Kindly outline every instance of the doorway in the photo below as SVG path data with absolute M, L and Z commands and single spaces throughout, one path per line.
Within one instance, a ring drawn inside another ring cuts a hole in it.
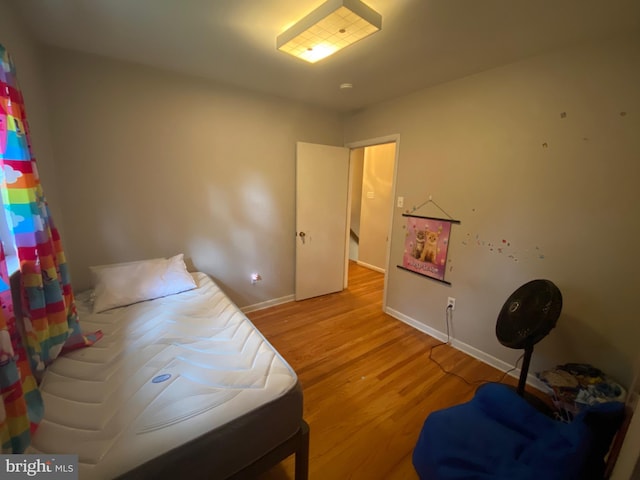
M 348 267 L 349 261 L 355 262 L 359 265 L 384 274 L 383 308 L 386 308 L 387 279 L 391 241 L 391 229 L 393 217 L 397 163 L 399 144 L 399 134 L 357 142 L 345 145 L 350 148 L 348 205 L 347 219 L 349 224 L 347 238 L 344 286 L 348 287 Z
M 390 227 L 389 222 L 392 212 L 392 191 L 395 160 L 395 142 L 352 149 L 350 153 L 350 179 L 352 196 L 349 216 L 350 220 L 349 259 L 365 267 L 382 273 L 386 271 L 387 255 L 387 244 L 389 240 Z
M 399 140 L 399 134 L 385 137 L 348 144 L 344 147 L 336 147 L 298 142 L 296 157 L 296 243 L 295 298 L 299 300 L 340 290 L 348 286 L 349 251 L 352 203 L 357 196 L 359 214 L 353 214 L 357 219 L 358 252 L 356 261 L 362 266 L 384 274 L 383 304 L 386 309 L 386 294 L 391 232 Z M 333 279 L 334 275 L 318 274 L 330 267 L 332 272 L 337 269 L 338 282 L 326 286 L 324 280 Z M 350 160 L 352 151 L 355 157 L 361 152 L 362 166 L 360 175 L 351 171 L 351 166 L 358 173 L 357 163 Z M 340 225 L 334 231 L 318 221 L 331 220 L 331 224 Z M 345 202 L 339 198 L 338 185 L 341 192 L 343 187 Z M 329 254 L 329 244 L 334 246 Z M 334 164 L 337 169 L 330 169 Z

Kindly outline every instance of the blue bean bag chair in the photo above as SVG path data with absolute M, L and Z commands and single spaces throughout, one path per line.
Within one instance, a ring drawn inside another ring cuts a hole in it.
M 431 413 L 426 419 L 413 453 L 413 464 L 421 480 L 573 480 L 601 479 L 604 471 L 604 459 L 613 438 L 623 419 L 624 405 L 619 402 L 603 403 L 584 410 L 569 424 L 552 419 L 537 410 L 508 386 L 500 384 L 486 384 L 478 389 L 473 399 L 467 403 Z

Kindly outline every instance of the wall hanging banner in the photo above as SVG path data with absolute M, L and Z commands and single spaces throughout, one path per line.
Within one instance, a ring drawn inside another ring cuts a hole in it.
M 451 225 L 461 223 L 457 220 L 402 214 L 407 218 L 405 244 L 402 262 L 398 267 L 436 280 L 446 284 L 451 285 L 445 279 L 448 249 L 450 243 Z

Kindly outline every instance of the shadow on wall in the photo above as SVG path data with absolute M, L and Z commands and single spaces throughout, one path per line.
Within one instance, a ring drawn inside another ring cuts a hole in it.
M 556 367 L 550 363 L 552 359 L 559 364 L 570 363 L 587 363 L 601 370 L 626 387 L 629 383 L 633 374 L 634 359 L 626 357 L 623 353 L 598 332 L 579 318 L 572 315 L 563 313 L 558 320 L 556 327 L 551 331 L 549 335 L 536 345 L 534 352 L 534 358 L 539 365 L 544 365 L 544 369 Z M 585 358 L 584 352 L 589 352 Z M 532 370 L 539 371 L 540 367 Z

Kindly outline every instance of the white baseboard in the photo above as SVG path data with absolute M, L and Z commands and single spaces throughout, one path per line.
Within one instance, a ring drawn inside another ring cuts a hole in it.
M 385 273 L 385 269 L 357 260 L 356 259 L 356 263 L 361 266 L 384 274 Z
M 248 313 L 268 308 L 274 306 L 290 302 L 294 300 L 295 296 L 292 294 L 278 298 L 269 300 L 240 308 L 243 313 Z
M 513 369 L 512 365 L 482 351 L 470 345 L 451 337 L 450 342 L 451 346 L 503 372 Z M 446 333 L 441 332 L 420 322 L 391 308 L 386 307 L 385 312 L 391 316 L 415 328 L 420 331 L 433 337 L 445 343 L 447 339 Z M 544 392 L 549 391 L 548 387 L 534 375 L 529 373 L 527 376 L 527 384 Z M 519 378 L 520 372 L 520 367 L 507 374 L 515 378 Z

